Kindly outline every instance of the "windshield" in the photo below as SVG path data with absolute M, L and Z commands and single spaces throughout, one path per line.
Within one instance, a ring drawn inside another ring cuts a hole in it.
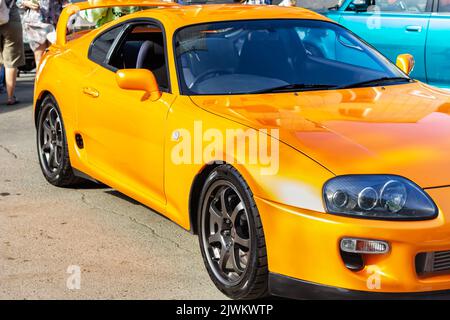
M 380 54 L 345 29 L 333 23 L 313 20 L 253 20 L 251 21 L 232 21 L 195 25 L 182 28 L 175 34 L 175 46 L 178 71 L 182 93 L 188 95 L 202 95 L 243 94 L 260 93 L 273 88 L 285 87 L 287 90 L 296 91 L 303 87 L 309 90 L 348 86 L 376 79 L 393 78 L 407 78 L 404 74 Z M 395 84 L 390 80 L 389 84 Z

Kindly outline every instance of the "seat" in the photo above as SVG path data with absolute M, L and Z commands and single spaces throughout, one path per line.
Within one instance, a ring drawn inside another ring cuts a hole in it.
M 141 45 L 141 41 L 126 41 L 124 45 L 122 51 L 122 60 L 121 64 L 123 65 L 118 68 L 134 69 L 136 66 L 137 57 L 139 53 Z
M 238 64 L 238 56 L 231 40 L 223 38 L 214 38 L 210 37 L 205 42 L 206 48 L 199 47 L 195 52 L 195 54 L 190 61 L 193 74 L 197 76 L 205 72 L 210 69 L 232 70 L 236 68 Z
M 163 43 L 157 43 L 157 41 L 147 41 L 149 40 L 143 42 L 141 46 L 137 55 L 135 68 L 140 69 L 147 69 L 153 72 L 160 88 L 168 88 L 168 81 L 164 48 Z
M 289 55 L 282 40 L 270 36 L 267 32 L 259 31 L 254 31 L 247 36 L 247 39 L 244 43 L 241 52 L 240 63 L 238 73 L 254 75 L 282 80 L 290 83 L 294 75 L 294 70 L 288 59 Z
M 182 63 L 183 72 L 186 84 L 190 88 L 195 80 L 197 78 L 210 70 L 221 70 L 231 72 L 235 72 L 238 65 L 238 54 L 231 40 L 220 37 L 210 37 L 206 39 L 197 39 L 188 44 L 184 44 L 188 50 L 182 54 L 180 58 Z

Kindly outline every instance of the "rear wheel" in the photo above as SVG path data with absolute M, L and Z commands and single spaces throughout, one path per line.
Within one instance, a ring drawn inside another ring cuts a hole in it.
M 44 176 L 51 184 L 61 187 L 78 184 L 84 180 L 76 177 L 73 172 L 70 162 L 66 136 L 63 120 L 58 106 L 55 100 L 52 96 L 48 95 L 41 102 L 37 125 L 37 146 L 40 166 Z
M 231 298 L 236 299 L 252 299 L 261 298 L 267 295 L 268 287 L 268 274 L 266 248 L 263 230 L 260 217 L 250 189 L 240 174 L 232 166 L 222 165 L 215 169 L 209 176 L 202 191 L 200 211 L 198 223 L 200 245 L 206 268 L 212 280 L 218 289 Z

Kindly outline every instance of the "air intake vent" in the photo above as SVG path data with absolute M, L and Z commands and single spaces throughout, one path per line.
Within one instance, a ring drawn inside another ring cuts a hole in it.
M 416 256 L 416 270 L 419 275 L 424 275 L 432 273 L 438 273 L 445 272 L 450 273 L 450 251 L 438 251 L 436 252 L 421 253 Z

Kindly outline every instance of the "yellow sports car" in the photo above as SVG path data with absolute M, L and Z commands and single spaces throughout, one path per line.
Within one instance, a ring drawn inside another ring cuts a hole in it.
M 378 297 L 412 297 L 447 296 L 450 291 L 450 150 L 450 94 L 413 80 L 408 75 L 414 66 L 413 57 L 406 53 L 399 56 L 396 66 L 345 28 L 320 15 L 303 9 L 271 6 L 232 5 L 180 6 L 172 3 L 129 0 L 103 0 L 66 6 L 58 23 L 56 43 L 50 47 L 37 70 L 34 107 L 39 160 L 45 178 L 55 186 L 68 186 L 89 179 L 102 182 L 156 210 L 198 237 L 207 270 L 216 287 L 231 298 L 250 299 L 273 295 L 301 298 Z M 140 7 L 136 12 L 112 19 L 94 30 L 73 31 L 67 23 L 81 11 L 122 6 Z

